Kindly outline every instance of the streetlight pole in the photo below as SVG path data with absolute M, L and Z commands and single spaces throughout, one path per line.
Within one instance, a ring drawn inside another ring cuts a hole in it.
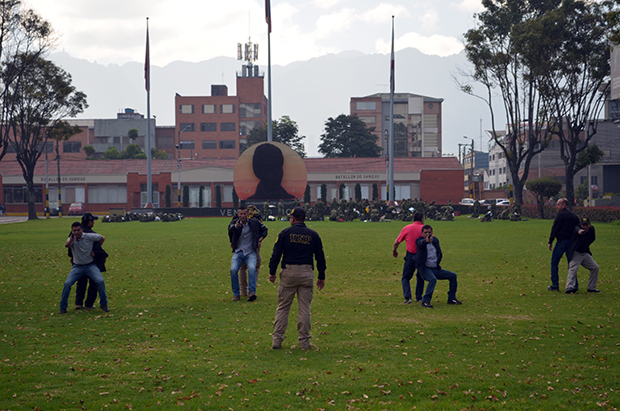
M 180 129 L 178 133 L 177 156 L 177 161 L 178 183 L 177 187 L 178 195 L 178 200 L 177 207 L 181 207 L 181 167 L 180 148 L 181 142 L 180 137 L 181 139 L 181 133 L 187 130 L 191 126 L 187 125 L 182 129 Z

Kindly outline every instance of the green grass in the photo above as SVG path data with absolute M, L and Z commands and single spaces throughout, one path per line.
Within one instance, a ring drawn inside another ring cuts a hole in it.
M 228 219 L 190 219 L 168 223 L 98 223 L 94 229 L 107 237 L 104 249 L 110 254 L 105 275 L 111 313 L 74 311 L 72 291 L 68 315 L 57 315 L 62 285 L 70 268 L 64 244 L 72 219 L 52 219 L 0 226 L 0 410 L 147 409 L 209 410 L 216 409 L 374 409 L 397 410 L 424 409 L 615 409 L 620 407 L 619 258 L 620 224 L 597 224 L 593 254 L 600 266 L 599 295 L 582 292 L 572 295 L 548 292 L 550 251 L 546 248 L 551 221 L 481 223 L 460 216 L 455 222 L 431 222 L 444 250 L 443 267 L 458 273 L 460 306 L 446 305 L 447 281 L 438 281 L 432 310 L 403 304 L 400 280 L 403 258 L 391 258 L 391 245 L 404 223 L 361 223 L 309 222 L 323 237 L 328 267 L 325 290 L 314 292 L 312 342 L 319 349 L 305 353 L 296 347 L 296 305 L 292 312 L 283 350 L 271 350 L 271 331 L 275 312 L 277 286 L 267 282 L 267 266 L 274 238 L 288 223 L 271 221 L 262 254 L 264 261 L 255 303 L 232 302 L 229 277 L 230 251 L 226 230 Z M 586 289 L 587 271 L 579 271 L 580 289 Z M 566 277 L 566 260 L 560 264 L 562 287 Z

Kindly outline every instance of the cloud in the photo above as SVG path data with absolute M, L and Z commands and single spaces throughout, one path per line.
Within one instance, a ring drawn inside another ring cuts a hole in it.
M 312 4 L 318 8 L 322 9 L 326 9 L 336 7 L 340 2 L 341 4 L 341 0 L 313 0 Z
M 461 10 L 470 13 L 474 13 L 479 12 L 484 10 L 481 0 L 462 0 L 456 3 L 455 2 L 456 7 Z
M 316 24 L 316 30 L 313 36 L 317 39 L 324 39 L 337 32 L 348 30 L 351 26 L 355 11 L 352 9 L 345 8 L 335 13 L 318 17 Z
M 410 15 L 409 11 L 405 7 L 401 5 L 397 5 L 386 3 L 382 3 L 372 9 L 365 12 L 361 14 L 360 19 L 365 22 L 378 24 L 388 22 L 391 18 L 391 16 L 400 17 L 409 17 Z
M 410 47 L 415 48 L 427 55 L 436 55 L 444 57 L 456 54 L 463 50 L 463 45 L 461 41 L 453 37 L 434 34 L 429 36 L 424 36 L 418 33 L 411 32 L 395 39 L 395 50 L 401 50 Z M 379 52 L 385 54 L 389 53 L 391 49 L 391 43 L 383 40 L 377 40 L 375 49 Z

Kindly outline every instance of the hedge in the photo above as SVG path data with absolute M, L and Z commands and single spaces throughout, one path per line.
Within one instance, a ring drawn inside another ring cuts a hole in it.
M 593 222 L 611 222 L 620 219 L 620 208 L 616 207 L 575 207 L 571 210 L 580 218 L 588 218 Z M 536 205 L 528 205 L 521 205 L 521 210 L 522 216 L 530 218 L 540 218 L 540 214 Z M 544 208 L 544 219 L 554 219 L 557 212 L 556 206 L 546 205 Z

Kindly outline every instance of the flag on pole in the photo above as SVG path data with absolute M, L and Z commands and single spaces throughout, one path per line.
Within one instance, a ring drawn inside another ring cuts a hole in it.
M 270 34 L 272 30 L 271 27 L 271 19 L 270 4 L 270 0 L 265 0 L 265 5 L 266 21 L 268 25 L 268 31 Z
M 390 78 L 390 93 L 393 95 L 395 88 L 395 67 L 394 46 L 394 22 L 392 17 L 392 32 L 391 57 Z
M 146 91 L 150 91 L 150 61 L 149 40 L 148 19 L 147 17 L 146 45 L 145 67 L 144 69 L 145 71 L 145 85 Z

